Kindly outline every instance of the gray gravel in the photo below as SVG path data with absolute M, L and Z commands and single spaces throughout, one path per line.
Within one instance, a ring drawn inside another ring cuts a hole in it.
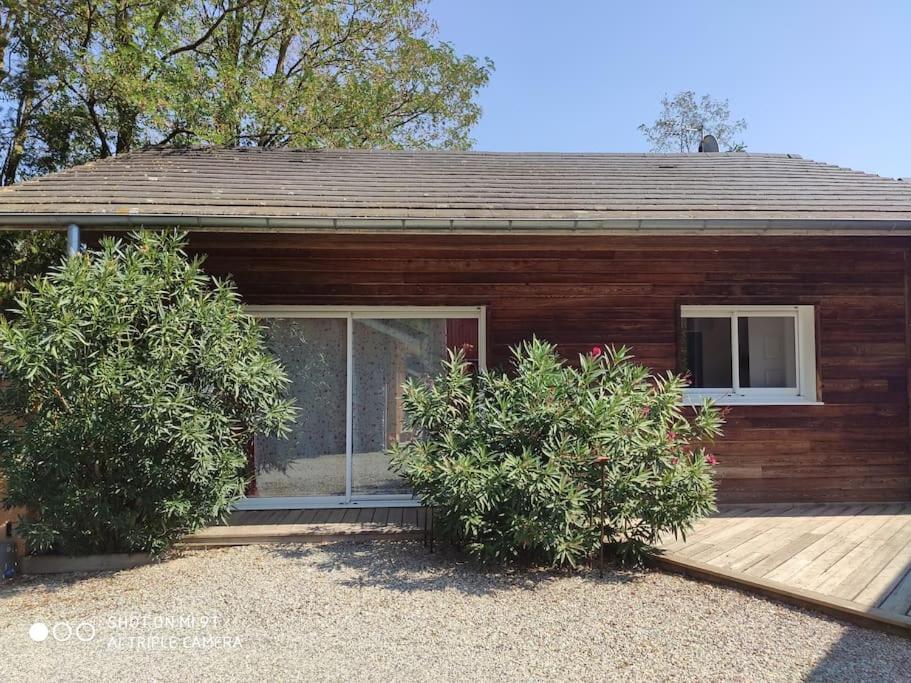
M 326 680 L 349 681 L 528 680 L 907 681 L 911 672 L 911 640 L 869 631 L 733 590 L 656 572 L 612 572 L 602 581 L 595 574 L 487 573 L 446 554 L 429 555 L 419 543 L 376 541 L 302 546 L 256 546 L 189 552 L 164 563 L 124 572 L 51 578 L 25 577 L 0 585 L 0 681 L 151 679 L 156 680 Z M 37 620 L 49 624 L 62 639 L 72 627 L 85 639 L 31 641 L 28 628 Z

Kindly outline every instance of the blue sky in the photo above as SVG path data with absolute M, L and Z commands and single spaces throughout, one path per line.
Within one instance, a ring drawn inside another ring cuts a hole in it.
M 661 96 L 687 89 L 729 99 L 733 117 L 747 119 L 749 127 L 742 136 L 750 151 L 798 153 L 809 158 L 893 177 L 911 177 L 911 0 L 835 0 L 660 2 L 639 1 L 431 0 L 430 11 L 439 24 L 442 39 L 453 42 L 458 51 L 493 58 L 497 69 L 479 99 L 485 111 L 474 133 L 477 149 L 503 151 L 648 151 L 637 125 L 657 118 Z

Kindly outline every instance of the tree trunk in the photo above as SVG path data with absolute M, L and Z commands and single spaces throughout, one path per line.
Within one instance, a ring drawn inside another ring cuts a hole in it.
M 16 119 L 0 175 L 0 185 L 5 186 L 15 183 L 27 140 L 28 126 L 32 116 L 35 97 L 34 80 L 30 76 L 25 78 L 20 89 Z
M 119 97 L 115 97 L 114 108 L 116 115 L 116 133 L 115 152 L 118 154 L 129 151 L 133 145 L 136 131 L 138 114 L 134 106 Z M 115 45 L 120 51 L 132 47 L 133 38 L 128 0 L 120 0 L 115 17 L 114 36 Z
M 28 129 L 33 115 L 37 89 L 37 80 L 38 69 L 36 53 L 33 47 L 33 37 L 30 33 L 31 29 L 26 14 L 21 34 L 24 50 L 24 63 L 16 90 L 17 102 L 16 113 L 0 176 L 0 185 L 4 186 L 12 184 L 16 181 L 19 167 L 23 157 L 28 135 Z M 2 49 L 4 56 L 9 42 L 9 35 L 7 31 L 11 20 L 8 16 L 3 30 Z M 5 68 L 0 73 L 6 75 Z

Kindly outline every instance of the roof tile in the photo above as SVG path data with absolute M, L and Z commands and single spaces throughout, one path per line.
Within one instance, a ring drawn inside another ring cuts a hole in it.
M 187 218 L 271 219 L 280 225 L 283 220 L 317 219 L 552 220 L 646 221 L 655 220 L 820 220 L 911 221 L 911 184 L 808 160 L 792 154 L 719 153 L 713 154 L 600 154 L 347 150 L 318 150 L 210 147 L 189 149 L 147 149 L 89 163 L 0 190 L 0 220 L 93 217 L 95 225 L 106 216 L 137 216 L 149 224 Z

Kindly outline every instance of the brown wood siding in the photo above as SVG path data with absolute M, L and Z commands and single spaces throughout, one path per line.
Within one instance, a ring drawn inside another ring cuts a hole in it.
M 911 493 L 911 466 L 909 462 L 908 339 L 906 304 L 906 241 L 900 238 L 666 237 L 520 237 L 218 234 L 194 234 L 192 248 L 208 253 L 207 270 L 218 275 L 232 274 L 247 301 L 253 304 L 410 305 L 488 305 L 488 362 L 495 365 L 506 360 L 508 347 L 535 334 L 556 343 L 569 358 L 599 343 L 630 345 L 639 360 L 660 371 L 676 366 L 679 305 L 689 304 L 815 305 L 818 323 L 817 350 L 821 406 L 743 406 L 730 409 L 725 438 L 717 446 L 722 501 L 873 501 L 907 499 Z

